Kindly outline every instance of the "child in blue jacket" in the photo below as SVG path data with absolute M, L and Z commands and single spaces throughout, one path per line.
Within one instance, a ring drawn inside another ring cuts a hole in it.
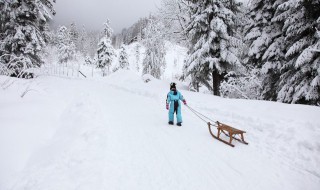
M 176 113 L 177 123 L 178 126 L 181 126 L 182 121 L 181 110 L 181 104 L 179 100 L 181 100 L 186 106 L 186 101 L 182 95 L 176 88 L 176 84 L 175 83 L 171 83 L 170 86 L 170 91 L 167 95 L 166 105 L 166 109 L 169 110 L 169 124 L 172 125 L 174 124 L 174 113 Z M 169 107 L 170 104 L 170 109 Z

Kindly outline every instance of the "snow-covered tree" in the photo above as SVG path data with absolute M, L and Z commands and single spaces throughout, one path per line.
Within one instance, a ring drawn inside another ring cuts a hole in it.
M 197 90 L 200 85 L 204 85 L 216 95 L 220 95 L 219 88 L 222 80 L 227 72 L 232 71 L 235 66 L 240 65 L 240 62 L 238 56 L 237 48 L 242 45 L 241 41 L 236 37 L 236 29 L 238 21 L 237 13 L 239 4 L 232 0 L 227 1 L 215 0 L 187 0 L 191 17 L 186 29 L 187 34 L 190 39 L 189 54 L 184 67 L 184 77 L 191 76 L 191 86 Z
M 75 22 L 73 22 L 70 24 L 70 28 L 69 32 L 70 38 L 73 42 L 76 46 L 77 45 L 79 40 L 79 33 Z
M 129 69 L 129 64 L 127 51 L 125 46 L 123 45 L 122 44 L 119 56 L 119 67 L 122 69 Z
M 90 40 L 89 42 L 88 34 L 87 34 L 85 26 L 83 24 L 81 31 L 79 32 L 79 36 L 78 47 L 79 51 L 85 56 L 89 55 L 89 48 L 90 44 L 89 46 Z
M 71 39 L 70 33 L 66 27 L 65 26 L 61 26 L 58 31 L 57 36 L 58 44 L 58 55 L 59 63 L 66 63 L 71 60 L 75 58 L 76 48 L 74 43 Z
M 278 72 L 280 73 L 280 78 L 278 88 L 277 100 L 282 102 L 293 103 L 316 104 L 320 104 L 320 53 L 314 50 L 320 48 L 319 38 L 317 36 L 317 27 L 319 27 L 320 15 L 320 0 L 286 0 L 286 1 L 278 5 L 275 16 L 272 21 L 283 23 L 282 32 L 284 37 L 283 40 L 285 43 L 286 50 L 285 55 L 285 60 Z
M 135 51 L 136 63 L 136 68 L 139 73 L 140 70 L 140 65 L 139 67 L 140 57 L 140 47 L 141 47 L 139 43 L 137 43 L 135 47 Z
M 110 67 L 112 62 L 115 55 L 115 51 L 112 45 L 111 39 L 112 35 L 112 31 L 113 32 L 110 26 L 110 22 L 107 18 L 106 24 L 105 22 L 104 27 L 103 36 L 98 44 L 97 57 L 97 67 L 101 69 L 102 69 L 103 75 L 104 76 L 108 73 L 110 73 Z
M 245 30 L 245 37 L 244 39 L 247 43 L 249 47 L 248 52 L 248 58 L 246 64 L 261 69 L 264 76 L 263 81 L 263 88 L 262 95 L 264 99 L 269 100 L 276 100 L 277 93 L 276 91 L 279 79 L 279 72 L 276 70 L 279 70 L 285 58 L 284 57 L 285 47 L 284 40 L 281 29 L 282 23 L 278 21 L 274 23 L 272 20 L 275 14 L 277 6 L 285 0 L 253 0 L 250 7 L 249 7 L 247 15 L 250 19 L 249 24 L 246 25 Z
M 88 35 L 86 46 L 86 49 L 88 53 L 91 57 L 95 57 L 95 56 L 97 52 L 97 50 L 98 44 L 100 40 L 99 36 L 100 36 L 99 32 L 93 31 L 91 31 L 87 33 Z
M 0 62 L 9 72 L 5 73 L 18 77 L 22 74 L 24 70 L 33 67 L 39 67 L 43 62 L 40 55 L 41 52 L 46 43 L 46 37 L 45 33 L 47 24 L 51 18 L 51 14 L 55 14 L 52 1 L 48 0 L 34 1 L 27 0 L 11 1 L 2 1 L 0 3 L 0 43 Z
M 247 27 L 246 40 L 250 43 L 248 64 L 255 65 L 260 68 L 264 77 L 262 85 L 264 90 L 262 94 L 264 99 L 273 100 L 290 103 L 298 103 L 319 104 L 320 100 L 320 77 L 319 73 L 320 57 L 319 52 L 313 50 L 320 46 L 317 36 L 317 31 L 316 26 L 320 16 L 320 0 L 270 0 L 266 1 L 258 0 L 253 0 L 249 14 L 252 19 L 252 23 Z
M 188 36 L 185 30 L 190 17 L 187 4 L 188 4 L 187 0 L 162 0 L 161 5 L 159 11 L 159 15 L 161 19 L 165 26 L 163 33 L 165 33 L 167 39 L 183 45 L 186 45 L 188 42 Z
M 248 99 L 261 99 L 260 92 L 262 90 L 262 86 L 260 76 L 261 76 L 260 71 L 259 69 L 246 69 L 243 67 L 242 69 L 239 69 L 237 73 L 233 72 L 229 72 L 226 77 L 226 81 L 225 79 L 221 84 L 220 89 L 221 95 L 222 97 Z M 240 73 L 239 70 L 241 71 Z
M 252 0 L 249 8 L 247 12 L 247 15 L 250 19 L 248 23 L 245 27 L 245 41 L 249 44 L 248 57 L 248 64 L 259 67 L 261 68 L 264 64 L 263 57 L 267 56 L 266 52 L 269 47 L 273 42 L 274 39 L 281 35 L 281 24 L 275 23 L 271 21 L 276 11 L 276 6 L 275 2 L 280 0 Z
M 149 23 L 147 26 L 144 30 L 144 34 L 145 38 L 143 42 L 146 48 L 145 57 L 143 61 L 143 74 L 149 74 L 153 76 L 154 77 L 159 79 L 164 71 L 166 65 L 165 58 L 165 53 L 166 55 L 165 49 L 162 30 L 163 26 L 161 22 L 157 22 L 153 19 L 149 19 Z
M 88 56 L 86 56 L 85 59 L 85 63 L 88 65 L 92 65 L 93 63 L 92 59 Z

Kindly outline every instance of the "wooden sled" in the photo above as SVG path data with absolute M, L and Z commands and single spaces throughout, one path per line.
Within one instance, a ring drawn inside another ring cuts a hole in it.
M 213 138 L 214 138 L 230 146 L 234 147 L 234 144 L 233 146 L 232 141 L 233 139 L 238 141 L 244 144 L 248 145 L 248 144 L 244 139 L 243 133 L 247 133 L 246 132 L 232 127 L 225 124 L 221 123 L 217 121 L 216 124 L 218 125 L 212 125 L 209 121 L 208 124 L 209 131 Z M 227 136 L 229 137 L 229 142 L 220 138 L 221 133 L 223 133 Z M 211 126 L 215 126 L 217 128 L 218 132 L 217 131 L 217 136 L 213 134 Z M 240 135 L 240 138 L 237 138 L 236 135 Z

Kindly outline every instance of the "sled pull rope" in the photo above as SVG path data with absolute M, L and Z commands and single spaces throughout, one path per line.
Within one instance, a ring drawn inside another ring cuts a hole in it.
M 191 106 L 186 105 L 190 110 L 192 112 L 199 118 L 203 121 L 208 125 L 209 131 L 213 138 L 214 138 L 232 147 L 234 147 L 233 143 L 232 145 L 232 140 L 236 140 L 239 141 L 239 142 L 247 145 L 248 143 L 244 140 L 243 133 L 245 133 L 245 131 L 240 130 L 227 125 L 219 122 L 220 121 L 214 121 L 208 117 L 204 115 L 190 107 Z M 211 127 L 212 126 L 218 127 L 217 128 L 218 132 L 217 135 L 213 134 Z M 222 133 L 228 137 L 229 137 L 229 141 L 223 140 L 225 139 L 220 138 L 220 134 Z M 214 123 L 207 122 L 204 118 L 208 119 L 208 120 L 213 122 Z M 235 137 L 237 136 L 241 137 L 239 138 Z
M 209 119 L 207 120 L 214 122 L 212 123 L 216 123 L 218 121 L 214 121 L 208 117 L 195 110 L 188 105 L 185 106 L 188 107 L 190 110 L 192 112 L 199 118 L 207 124 L 210 122 L 208 122 L 203 118 Z

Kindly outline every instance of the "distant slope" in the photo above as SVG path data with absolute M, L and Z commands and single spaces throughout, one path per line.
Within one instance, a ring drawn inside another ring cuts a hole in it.
M 181 76 L 185 57 L 187 53 L 187 49 L 176 44 L 166 41 L 165 45 L 166 53 L 165 59 L 166 63 L 166 67 L 165 67 L 163 75 L 161 79 L 170 81 L 171 80 L 177 80 L 177 78 Z M 138 42 L 134 42 L 127 46 L 128 60 L 129 60 L 130 70 L 137 73 L 142 74 L 142 70 L 143 66 L 142 64 L 145 57 L 145 48 L 142 44 Z M 118 63 L 118 58 L 117 58 L 116 57 L 112 64 L 114 68 Z M 119 50 L 117 50 L 117 51 L 119 55 Z

